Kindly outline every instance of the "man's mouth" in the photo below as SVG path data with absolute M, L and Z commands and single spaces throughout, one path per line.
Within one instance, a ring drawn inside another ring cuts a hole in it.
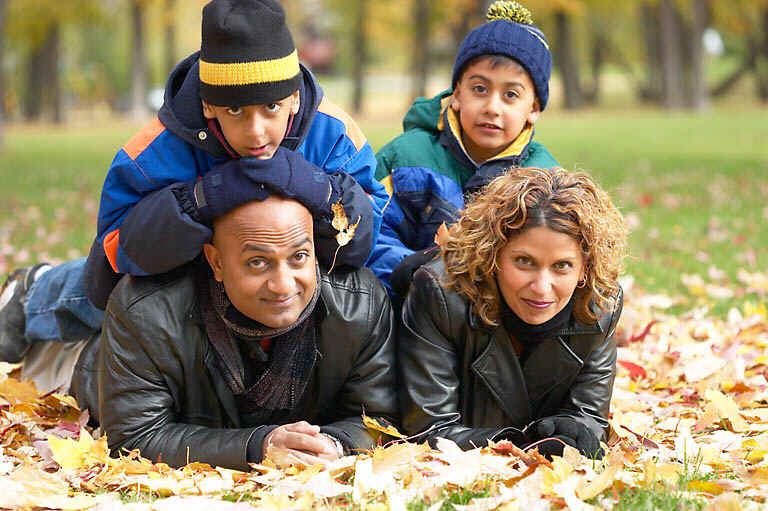
M 286 307 L 291 305 L 295 302 L 293 301 L 299 296 L 296 294 L 289 296 L 285 297 L 273 298 L 263 298 L 262 300 L 271 306 L 280 308 L 281 307 Z

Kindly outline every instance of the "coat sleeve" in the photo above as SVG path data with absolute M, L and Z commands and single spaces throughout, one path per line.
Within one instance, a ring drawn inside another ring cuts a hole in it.
M 515 428 L 470 428 L 464 424 L 460 411 L 460 391 L 461 383 L 460 358 L 455 340 L 460 332 L 452 330 L 452 322 L 458 319 L 449 317 L 445 294 L 436 276 L 423 267 L 414 274 L 414 282 L 405 302 L 402 316 L 403 326 L 400 330 L 398 342 L 401 412 L 404 430 L 410 435 L 421 434 L 414 441 L 428 440 L 433 445 L 437 437 L 450 439 L 465 449 L 487 445 L 488 440 L 509 439 L 518 444 L 522 443 L 522 433 Z
M 112 298 L 108 306 L 102 333 L 102 342 L 98 363 L 99 367 L 98 384 L 99 422 L 106 433 L 113 453 L 118 453 L 123 449 L 140 449 L 142 455 L 154 460 L 161 460 L 172 466 L 183 466 L 188 461 L 200 461 L 218 466 L 247 470 L 246 452 L 249 439 L 252 435 L 262 434 L 267 427 L 239 429 L 222 429 L 178 422 L 178 397 L 184 393 L 182 365 L 168 343 L 154 335 L 152 339 L 145 337 L 140 311 L 128 313 Z
M 375 180 L 376 160 L 371 146 L 354 120 L 343 110 L 325 97 L 323 97 L 306 138 L 298 149 L 307 160 L 324 169 L 327 173 L 332 174 L 340 171 L 349 174 L 362 188 L 371 202 L 371 226 L 372 237 L 369 244 L 365 245 L 366 241 L 353 239 L 350 243 L 351 247 L 344 254 L 344 249 L 340 250 L 336 261 L 337 265 L 357 266 L 355 254 L 363 251 L 354 248 L 353 244 L 360 243 L 369 251 L 376 244 L 382 221 L 382 209 L 388 200 L 388 196 L 382 184 Z M 347 254 L 351 255 L 351 263 L 346 260 Z
M 381 436 L 364 425 L 361 416 L 363 412 L 370 417 L 381 417 L 392 423 L 397 424 L 398 413 L 395 386 L 395 346 L 393 316 L 390 303 L 382 287 L 377 283 L 378 290 L 371 299 L 376 306 L 373 310 L 369 336 L 362 341 L 353 365 L 342 387 L 335 412 L 337 419 L 321 426 L 321 431 L 339 439 L 347 451 L 373 448 Z
M 392 297 L 392 289 L 390 283 L 390 278 L 393 271 L 404 258 L 414 253 L 414 250 L 406 246 L 400 238 L 397 229 L 403 218 L 403 213 L 398 203 L 392 186 L 391 167 L 389 152 L 391 145 L 387 145 L 376 154 L 377 165 L 376 176 L 383 185 L 388 195 L 387 203 L 383 211 L 383 218 L 378 240 L 374 247 L 367 265 L 384 284 Z
M 621 290 L 615 300 L 615 305 L 612 312 L 604 316 L 601 320 L 601 326 L 605 334 L 602 342 L 595 347 L 584 360 L 584 365 L 572 385 L 569 396 L 559 414 L 573 417 L 585 425 L 601 440 L 605 440 L 609 425 L 608 418 L 610 403 L 616 371 L 617 348 L 614 338 L 615 330 L 623 308 L 623 295 Z

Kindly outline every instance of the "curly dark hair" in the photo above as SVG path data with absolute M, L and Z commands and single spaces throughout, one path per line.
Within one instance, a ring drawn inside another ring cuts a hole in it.
M 570 236 L 577 240 L 584 255 L 586 280 L 584 285 L 575 289 L 574 316 L 584 324 L 595 324 L 599 317 L 592 307 L 592 303 L 602 312 L 612 307 L 612 300 L 619 288 L 617 278 L 623 270 L 623 260 L 626 254 L 627 229 L 623 218 L 606 193 L 587 174 L 570 172 L 563 169 L 520 168 L 511 170 L 495 179 L 469 200 L 459 220 L 450 228 L 441 245 L 447 276 L 445 286 L 458 292 L 469 300 L 474 311 L 486 325 L 498 326 L 501 300 L 496 277 L 499 268 L 497 257 L 511 237 L 530 227 L 545 226 Z

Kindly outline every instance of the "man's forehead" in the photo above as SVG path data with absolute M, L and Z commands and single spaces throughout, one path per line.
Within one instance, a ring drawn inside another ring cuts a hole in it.
M 295 201 L 272 197 L 262 202 L 253 202 L 237 208 L 221 219 L 215 224 L 214 229 L 217 237 L 230 237 L 238 241 L 240 245 L 253 243 L 280 246 L 293 245 L 300 241 L 307 239 L 312 240 L 312 218 L 307 209 Z

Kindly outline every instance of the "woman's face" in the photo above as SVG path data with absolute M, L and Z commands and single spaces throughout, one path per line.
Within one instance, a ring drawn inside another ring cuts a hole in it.
M 541 324 L 552 318 L 567 305 L 584 273 L 584 260 L 579 244 L 573 237 L 544 226 L 528 228 L 510 239 L 499 254 L 497 279 L 501 295 L 510 309 L 523 321 L 530 324 Z

